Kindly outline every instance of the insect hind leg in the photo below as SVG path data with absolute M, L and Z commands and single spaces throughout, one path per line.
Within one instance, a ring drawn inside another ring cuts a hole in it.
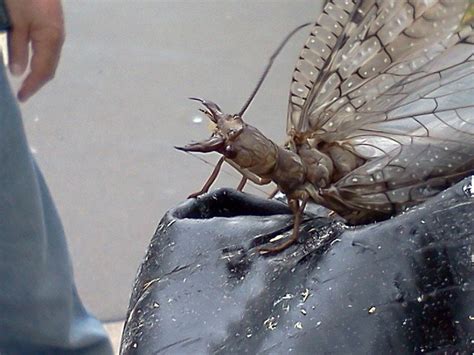
M 303 212 L 306 206 L 309 196 L 306 192 L 301 200 L 301 205 L 298 199 L 289 199 L 288 202 L 289 206 L 293 213 L 294 217 L 293 229 L 291 237 L 285 242 L 275 247 L 263 247 L 258 249 L 258 252 L 262 254 L 273 253 L 277 253 L 287 248 L 293 244 L 298 240 L 299 234 L 299 228 L 301 223 Z

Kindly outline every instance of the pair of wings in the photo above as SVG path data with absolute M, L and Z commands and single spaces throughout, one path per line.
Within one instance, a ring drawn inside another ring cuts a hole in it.
M 472 25 L 461 23 L 470 1 L 456 0 L 333 0 L 328 2 L 302 50 L 293 75 L 290 93 L 287 130 L 303 133 L 317 146 L 321 143 L 338 144 L 367 162 L 334 184 L 364 199 L 365 187 L 370 186 L 370 197 L 375 205 L 389 202 L 402 204 L 409 201 L 423 200 L 431 193 L 425 185 L 419 192 L 420 196 L 414 196 L 413 185 L 431 180 L 431 187 L 439 182 L 440 186 L 474 172 L 474 33 Z M 381 194 L 377 194 L 377 182 L 382 182 L 380 189 Z M 358 207 L 357 196 L 351 200 Z M 366 205 L 367 201 L 360 200 L 360 205 Z

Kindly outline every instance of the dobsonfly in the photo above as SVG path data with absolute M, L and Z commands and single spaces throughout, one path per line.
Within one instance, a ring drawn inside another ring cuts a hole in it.
M 457 0 L 358 0 L 330 0 L 327 4 L 307 39 L 294 69 L 290 90 L 287 124 L 288 143 L 281 147 L 267 138 L 256 128 L 244 122 L 242 118 L 250 100 L 238 114 L 225 114 L 218 105 L 210 101 L 198 99 L 204 107 L 203 111 L 217 126 L 209 139 L 177 148 L 189 152 L 217 152 L 223 155 L 204 187 L 194 197 L 207 191 L 216 177 L 223 162 L 227 162 L 243 174 L 240 190 L 247 178 L 258 184 L 276 183 L 278 189 L 285 194 L 294 216 L 293 232 L 288 240 L 274 247 L 262 248 L 261 252 L 279 252 L 297 241 L 299 226 L 306 203 L 311 200 L 336 212 L 351 224 L 362 224 L 385 219 L 427 199 L 474 172 L 474 26 L 461 22 L 469 1 Z

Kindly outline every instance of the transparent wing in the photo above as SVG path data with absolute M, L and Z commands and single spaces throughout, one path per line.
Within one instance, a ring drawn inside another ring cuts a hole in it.
M 336 182 L 337 198 L 353 208 L 378 210 L 389 212 L 394 208 L 398 209 L 418 203 L 435 194 L 463 177 L 474 173 L 474 31 L 468 26 L 445 41 L 441 46 L 439 55 L 426 63 L 417 72 L 405 77 L 376 99 L 362 106 L 357 113 L 364 122 L 363 126 L 355 129 L 348 123 L 342 122 L 340 127 L 345 138 L 338 137 L 339 133 L 326 133 L 341 145 L 367 162 Z
M 355 112 L 367 103 L 373 100 L 410 74 L 416 71 L 439 53 L 440 48 L 439 44 L 451 35 L 457 28 L 467 6 L 467 1 L 459 0 L 444 1 L 440 0 L 423 1 L 409 0 L 361 0 L 333 0 L 328 2 L 302 50 L 294 72 L 290 90 L 287 131 L 308 132 L 317 132 L 317 139 L 325 140 L 324 133 L 338 128 L 342 121 L 355 121 Z

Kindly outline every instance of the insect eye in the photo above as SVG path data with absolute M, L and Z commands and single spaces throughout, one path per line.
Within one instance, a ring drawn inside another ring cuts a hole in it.
M 231 145 L 227 145 L 225 148 L 224 153 L 225 157 L 232 159 L 236 157 L 236 155 L 237 155 L 235 150 Z

